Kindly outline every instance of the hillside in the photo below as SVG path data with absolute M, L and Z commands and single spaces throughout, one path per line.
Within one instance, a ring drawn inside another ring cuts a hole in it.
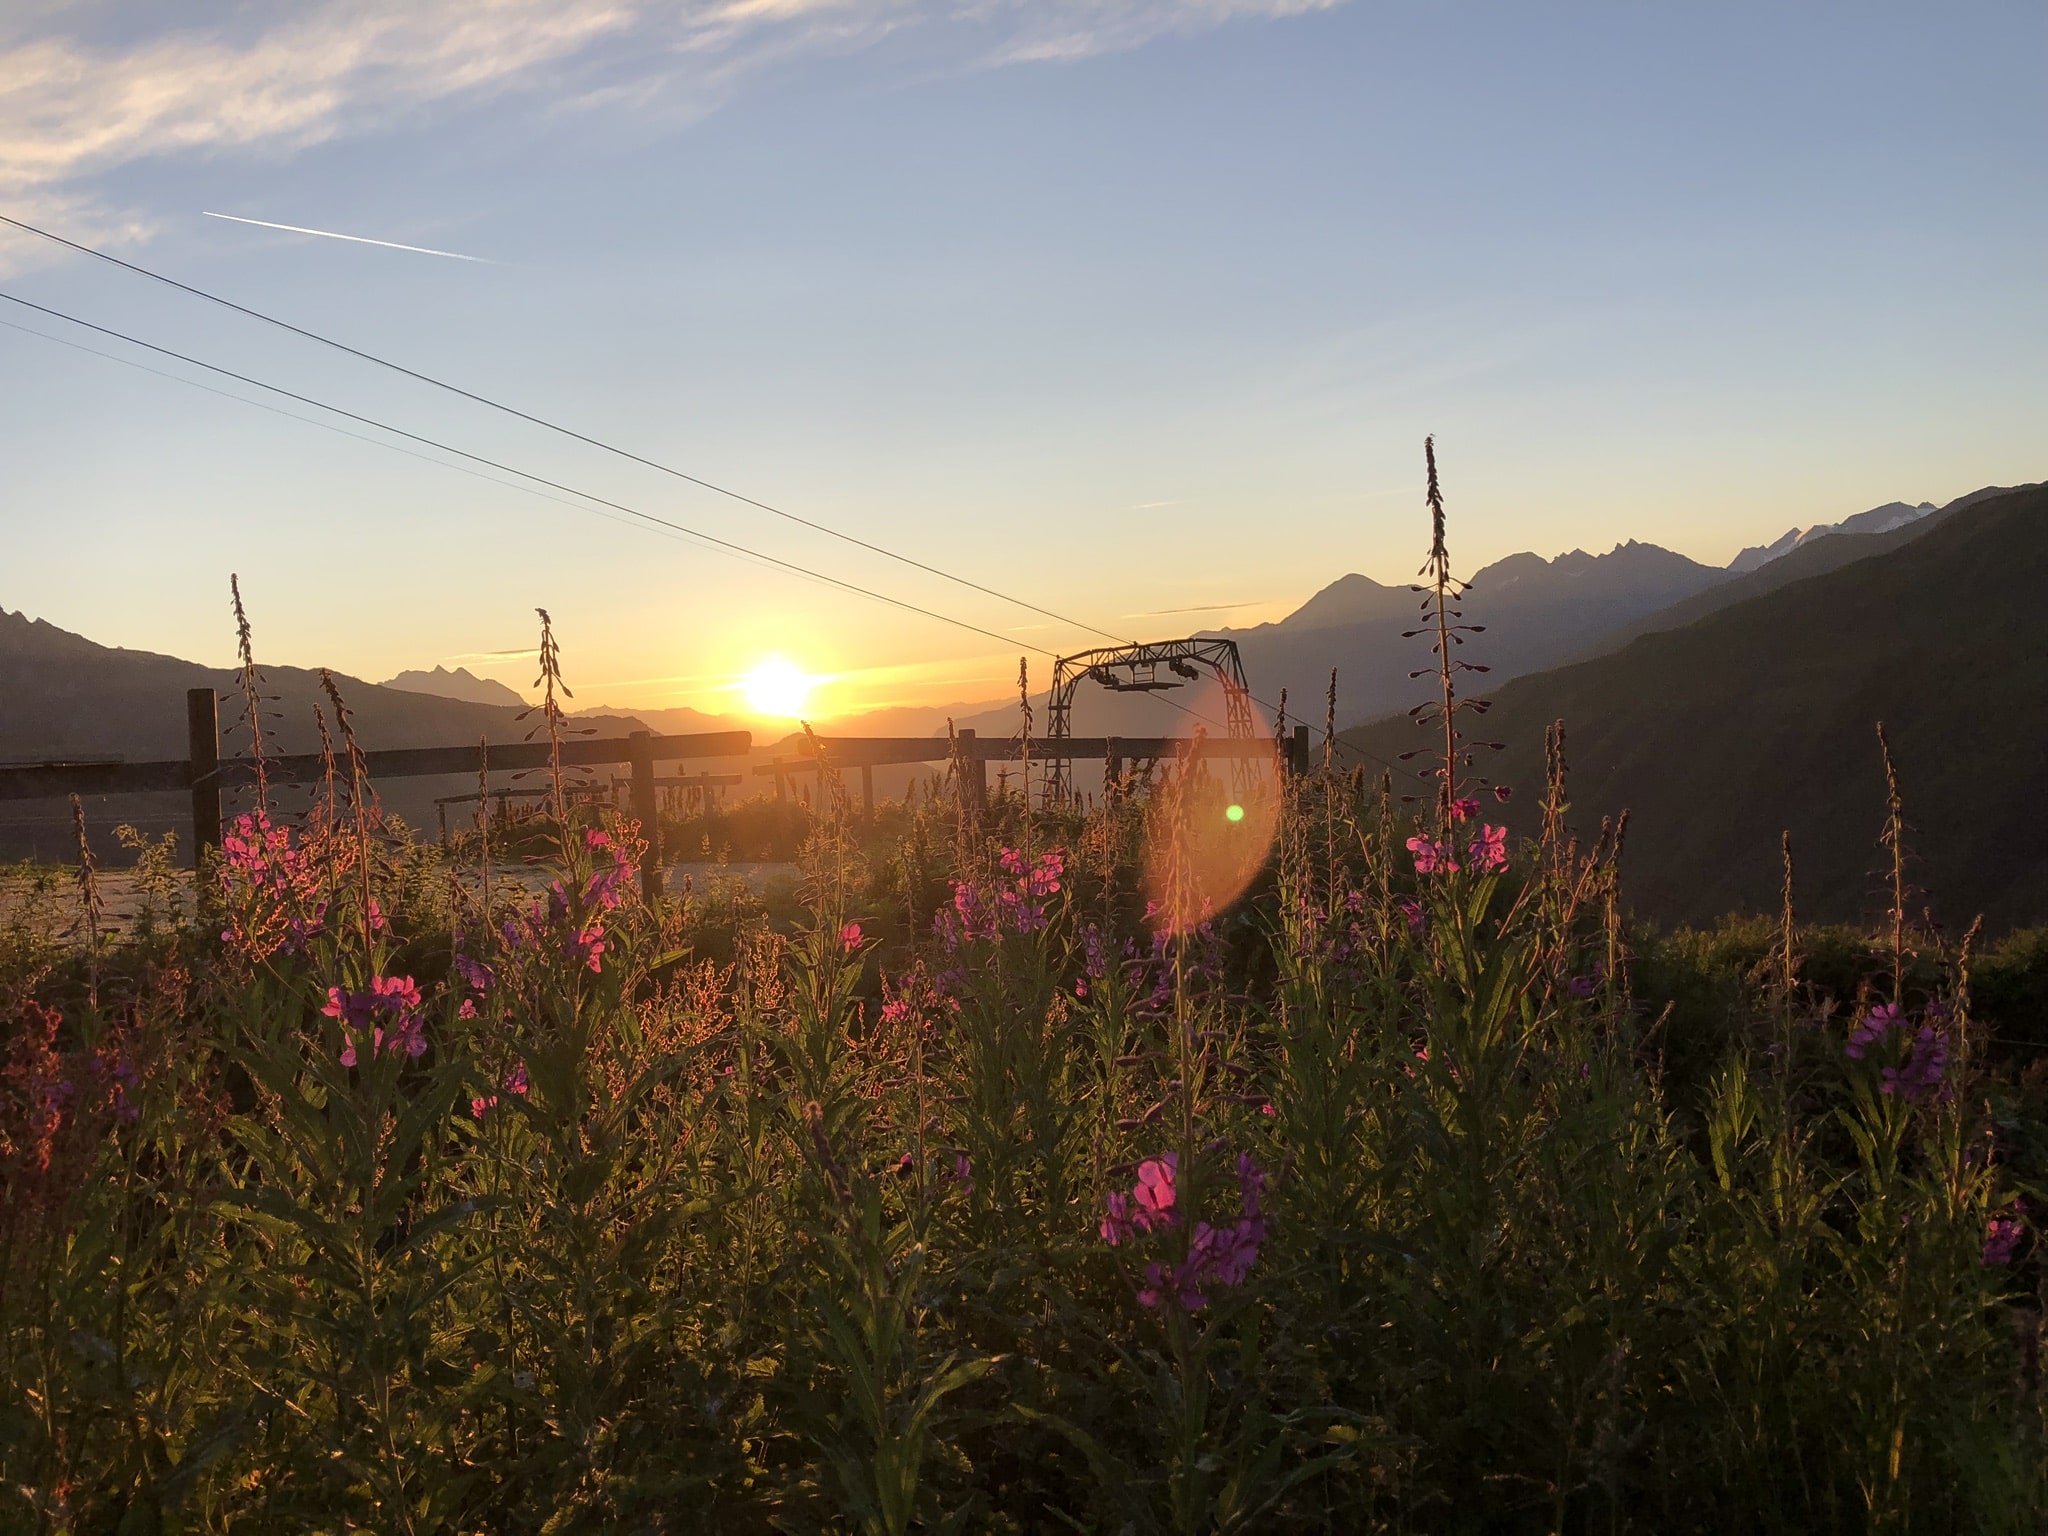
M 2048 615 L 2037 595 L 2048 580 L 2048 489 L 2038 487 L 1972 500 L 1904 544 L 1637 639 L 1615 653 L 1497 687 L 1484 733 L 1509 745 L 1489 767 L 1518 791 L 1509 820 L 1528 831 L 1541 787 L 1543 729 L 1554 718 L 1567 722 L 1574 824 L 1590 830 L 1604 814 L 1631 809 L 1625 885 L 1638 908 L 1661 919 L 1703 921 L 1732 908 L 1775 909 L 1781 828 L 1794 836 L 1801 909 L 1814 918 L 1857 919 L 1880 910 L 1878 834 L 1885 804 L 1873 723 L 1888 724 L 1913 826 L 1914 878 L 1941 919 L 1958 928 L 1981 910 L 1996 929 L 2048 916 L 2048 836 L 2040 815 L 2048 787 Z M 1385 720 L 1346 734 L 1346 741 L 1386 758 L 1421 744 L 1407 721 Z
M 0 609 L 0 762 L 44 761 L 67 758 L 182 759 L 187 755 L 186 690 L 209 686 L 220 696 L 224 753 L 247 751 L 238 674 L 155 653 L 103 646 L 45 622 Z M 456 745 L 486 739 L 497 744 L 525 739 L 532 722 L 520 722 L 518 709 L 420 694 L 337 674 L 337 684 L 352 713 L 359 740 L 368 749 Z M 315 704 L 331 714 L 315 671 L 296 667 L 264 666 L 266 748 L 274 752 L 311 752 L 320 749 Z M 57 801 L 11 803 L 0 817 L 0 857 L 52 856 L 68 838 L 69 816 Z M 95 829 L 125 818 L 150 831 L 182 828 L 186 818 L 173 797 L 149 796 L 95 801 L 86 808 Z M 380 786 L 386 806 L 420 826 L 432 821 L 434 796 L 474 786 L 420 778 Z M 608 735 L 639 727 L 630 717 L 611 716 L 601 723 Z
M 221 723 L 232 750 L 241 718 L 238 674 L 159 654 L 103 646 L 43 622 L 0 610 L 0 694 L 8 705 L 0 714 L 0 760 L 38 760 L 66 757 L 182 758 L 187 753 L 185 691 L 210 686 L 223 696 Z M 363 745 L 374 748 L 444 745 L 472 740 L 513 741 L 525 736 L 515 708 L 422 694 L 336 674 Z M 315 671 L 303 668 L 263 665 L 266 741 L 281 752 L 318 750 L 314 706 L 328 709 Z
M 1736 576 L 1620 629 L 1583 654 L 1590 656 L 1614 649 L 1641 634 L 1683 627 L 1712 612 L 1880 554 L 1899 549 L 1939 525 L 1943 519 L 1987 499 L 2032 487 L 1984 487 L 1924 513 L 1913 507 L 1914 517 L 1879 518 L 1893 508 L 1880 508 L 1807 533 L 1804 539 L 1764 564 L 1741 570 Z

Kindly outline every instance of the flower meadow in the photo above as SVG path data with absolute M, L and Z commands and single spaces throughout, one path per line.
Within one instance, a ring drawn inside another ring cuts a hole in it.
M 1904 805 L 1891 781 L 1888 912 L 1877 936 L 1800 926 L 1790 852 L 1782 914 L 1666 934 L 1628 918 L 1618 824 L 1576 827 L 1559 726 L 1532 836 L 1512 837 L 1457 725 L 1455 612 L 1431 460 L 1433 617 L 1443 745 L 1416 801 L 1341 764 L 1239 781 L 1200 753 L 1079 802 L 1034 795 L 1028 763 L 991 798 L 944 778 L 856 818 L 825 750 L 798 882 L 756 893 L 737 880 L 643 894 L 644 828 L 553 791 L 550 852 L 512 876 L 476 841 L 436 851 L 381 815 L 331 688 L 346 755 L 307 805 L 288 813 L 263 781 L 180 900 L 162 847 L 142 849 L 150 904 L 130 932 L 105 931 L 89 854 L 70 896 L 43 879 L 37 900 L 78 920 L 0 925 L 0 1532 L 747 1532 L 2038 1531 L 2048 1514 L 2038 1216 L 2048 1184 L 2048 935 L 2016 934 L 1994 949 L 1910 919 Z M 559 653 L 542 634 L 550 732 Z
M 825 796 L 798 888 L 757 898 L 735 884 L 641 900 L 631 823 L 568 823 L 553 861 L 520 882 L 438 862 L 362 803 L 241 817 L 189 915 L 62 946 L 11 933 L 4 959 L 2 1524 L 9 1530 L 747 1531 L 2032 1529 L 2044 1513 L 2034 1202 L 2041 1086 L 1974 1019 L 1966 948 L 1910 929 L 1860 948 L 1784 921 L 1711 936 L 1660 936 L 1621 920 L 1614 835 L 1575 842 L 1559 777 L 1540 838 L 1516 846 L 1464 805 L 1417 823 L 1383 785 L 1322 773 L 1278 783 L 1278 839 L 1234 904 L 1175 917 L 1174 859 L 1227 796 L 1198 759 L 1152 790 L 1051 812 L 1000 795 L 980 816 L 940 784 L 864 823 Z

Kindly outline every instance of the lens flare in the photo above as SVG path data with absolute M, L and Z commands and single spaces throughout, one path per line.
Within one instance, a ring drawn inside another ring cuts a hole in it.
M 1263 766 L 1252 783 L 1231 787 L 1229 765 L 1198 762 L 1187 765 L 1160 787 L 1160 813 L 1148 818 L 1145 854 L 1145 884 L 1154 926 L 1164 931 L 1190 931 L 1235 903 L 1268 867 L 1279 826 L 1281 787 L 1275 768 Z

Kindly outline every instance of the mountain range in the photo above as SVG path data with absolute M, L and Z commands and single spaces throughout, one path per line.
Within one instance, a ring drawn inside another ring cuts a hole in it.
M 1811 918 L 1865 922 L 1883 912 L 1885 786 L 1874 728 L 1885 722 L 1911 822 L 1913 912 L 1927 907 L 1957 930 L 1981 912 L 1993 930 L 2048 918 L 2048 709 L 2048 610 L 2038 598 L 2048 580 L 2048 487 L 1977 494 L 1885 532 L 1838 535 L 1807 545 L 1715 592 L 1728 599 L 1701 613 L 1696 598 L 1614 651 L 1492 688 L 1490 712 L 1467 722 L 1506 749 L 1486 756 L 1485 772 L 1516 790 L 1505 810 L 1487 801 L 1488 812 L 1531 831 L 1543 782 L 1543 731 L 1555 719 L 1566 723 L 1572 821 L 1589 837 L 1603 817 L 1631 811 L 1623 884 L 1638 909 L 1667 921 L 1705 921 L 1729 910 L 1776 911 L 1780 881 L 1780 831 L 1792 835 L 1798 907 Z M 1381 762 L 1425 744 L 1411 722 L 1396 717 L 1344 733 L 1345 744 Z M 1827 549 L 1829 567 L 1801 572 L 1792 562 Z
M 438 664 L 431 670 L 407 670 L 387 680 L 379 686 L 400 691 L 468 702 L 524 708 L 529 701 L 505 684 L 478 676 L 461 667 L 450 670 Z
M 1818 524 L 1802 530 L 1795 527 L 1768 545 L 1745 548 L 1729 563 L 1728 570 L 1740 574 L 1756 569 L 1826 535 L 1838 533 L 1884 533 L 1906 526 L 1939 510 L 1933 503 L 1912 504 L 1893 502 L 1832 524 Z
M 1530 783 L 1528 755 L 1550 717 L 1566 717 L 1577 741 L 1601 742 L 1606 720 L 1627 721 L 1642 750 L 1587 752 L 1579 797 L 1586 808 L 1631 803 L 1642 813 L 1632 840 L 1646 911 L 1689 917 L 1760 899 L 1756 857 L 1774 857 L 1775 841 L 1739 817 L 1699 820 L 1692 841 L 1647 828 L 1651 812 L 1687 817 L 1663 797 L 1668 785 L 1696 781 L 1688 764 L 1797 731 L 1771 712 L 1782 708 L 1811 723 L 1839 698 L 1883 702 L 1885 678 L 1868 675 L 1870 657 L 1886 656 L 1898 688 L 1924 674 L 1868 634 L 1887 639 L 1912 628 L 1875 608 L 1825 632 L 1792 622 L 1816 592 L 1854 591 L 1875 570 L 1917 571 L 1924 550 L 1947 550 L 1952 527 L 1978 527 L 1982 508 L 2008 506 L 2017 493 L 1990 486 L 1939 507 L 1897 502 L 1746 551 L 1727 567 L 1708 566 L 1654 545 L 1628 540 L 1604 554 L 1514 555 L 1478 570 L 1462 603 L 1466 622 L 1485 627 L 1461 654 L 1491 670 L 1480 681 L 1498 700 L 1487 734 L 1520 737 L 1505 758 L 1514 783 Z M 185 755 L 184 690 L 205 685 L 220 693 L 229 751 L 239 744 L 238 674 L 152 653 L 115 649 L 0 608 L 0 762 L 102 757 L 175 758 Z M 1374 721 L 1346 738 L 1384 759 L 1415 745 L 1399 714 L 1430 696 L 1429 659 L 1418 593 L 1352 573 L 1332 582 L 1279 622 L 1211 632 L 1237 640 L 1261 711 L 1270 714 L 1285 689 L 1291 719 L 1320 725 L 1331 668 L 1336 668 L 1338 722 Z M 374 684 L 346 675 L 338 680 L 365 746 L 394 747 L 524 739 L 523 699 L 505 685 L 439 666 Z M 1222 699 L 1206 682 L 1160 695 L 1078 691 L 1075 734 L 1168 735 L 1221 727 Z M 889 711 L 831 721 L 827 731 L 863 735 L 936 735 L 952 723 L 1000 740 L 1021 727 L 1014 700 Z M 311 670 L 265 667 L 265 739 L 273 751 L 315 750 L 314 706 L 326 704 Z M 689 708 L 583 711 L 578 723 L 616 734 L 637 728 L 677 733 L 731 728 L 736 722 Z M 1979 591 L 1954 622 L 1990 655 L 2006 654 L 1976 620 L 1996 612 L 2014 636 L 2031 634 L 2022 606 L 2033 590 L 2007 581 Z M 1751 812 L 1764 821 L 1792 815 L 1800 787 L 1731 761 L 1715 783 L 1752 785 Z M 0 815 L 0 855 L 46 850 L 58 808 L 17 804 Z M 1781 659 L 1745 653 L 1743 677 L 1722 677 L 1714 649 L 1768 619 L 1791 647 Z M 433 817 L 432 797 L 469 787 L 424 779 L 386 787 L 386 802 L 417 824 Z M 1847 913 L 1855 904 L 1831 830 L 1814 873 L 1831 911 Z M 1654 722 L 1694 716 L 1696 698 L 1716 699 L 1692 743 L 1664 742 Z M 1957 889 L 1996 912 L 2019 911 L 2031 895 L 2003 896 L 1972 876 Z M 1825 694 L 1783 697 L 1771 667 L 1827 679 Z M 1912 613 L 1947 612 L 1953 596 L 1937 573 Z M 756 730 L 758 758 L 796 755 L 795 744 Z M 177 824 L 177 809 L 134 807 L 126 819 Z M 1035 730 L 1044 732 L 1044 667 L 1033 666 Z M 1907 711 L 1901 753 L 1923 747 Z M 1625 764 L 1654 764 L 1646 785 Z M 885 794 L 901 792 L 892 773 L 877 786 Z M 110 821 L 122 808 L 98 807 L 95 816 Z M 1724 875 L 1702 876 L 1700 857 Z

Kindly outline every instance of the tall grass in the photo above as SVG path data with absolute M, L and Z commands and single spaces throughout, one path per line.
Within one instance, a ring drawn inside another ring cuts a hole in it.
M 1574 836 L 1559 732 L 1540 840 L 1511 849 L 1446 779 L 1418 825 L 1393 790 L 1335 770 L 1275 783 L 1276 845 L 1245 897 L 1204 912 L 1189 849 L 1226 798 L 1199 761 L 1087 809 L 936 793 L 857 822 L 826 758 L 797 900 L 775 910 L 737 888 L 642 903 L 637 826 L 559 816 L 560 847 L 529 881 L 453 879 L 382 825 L 338 694 L 346 781 L 298 821 L 242 816 L 195 906 L 128 936 L 18 931 L 0 950 L 6 1060 L 0 1096 L 0 1528 L 39 1531 L 1103 1530 L 1136 1531 L 2037 1529 L 2048 1509 L 2038 1362 L 2040 1276 L 2026 1209 L 2048 1150 L 2041 1079 L 1977 1020 L 1976 995 L 2034 974 L 2039 944 L 1976 960 L 1891 912 L 1879 942 L 1780 923 L 1664 936 L 1622 921 L 1618 829 Z

